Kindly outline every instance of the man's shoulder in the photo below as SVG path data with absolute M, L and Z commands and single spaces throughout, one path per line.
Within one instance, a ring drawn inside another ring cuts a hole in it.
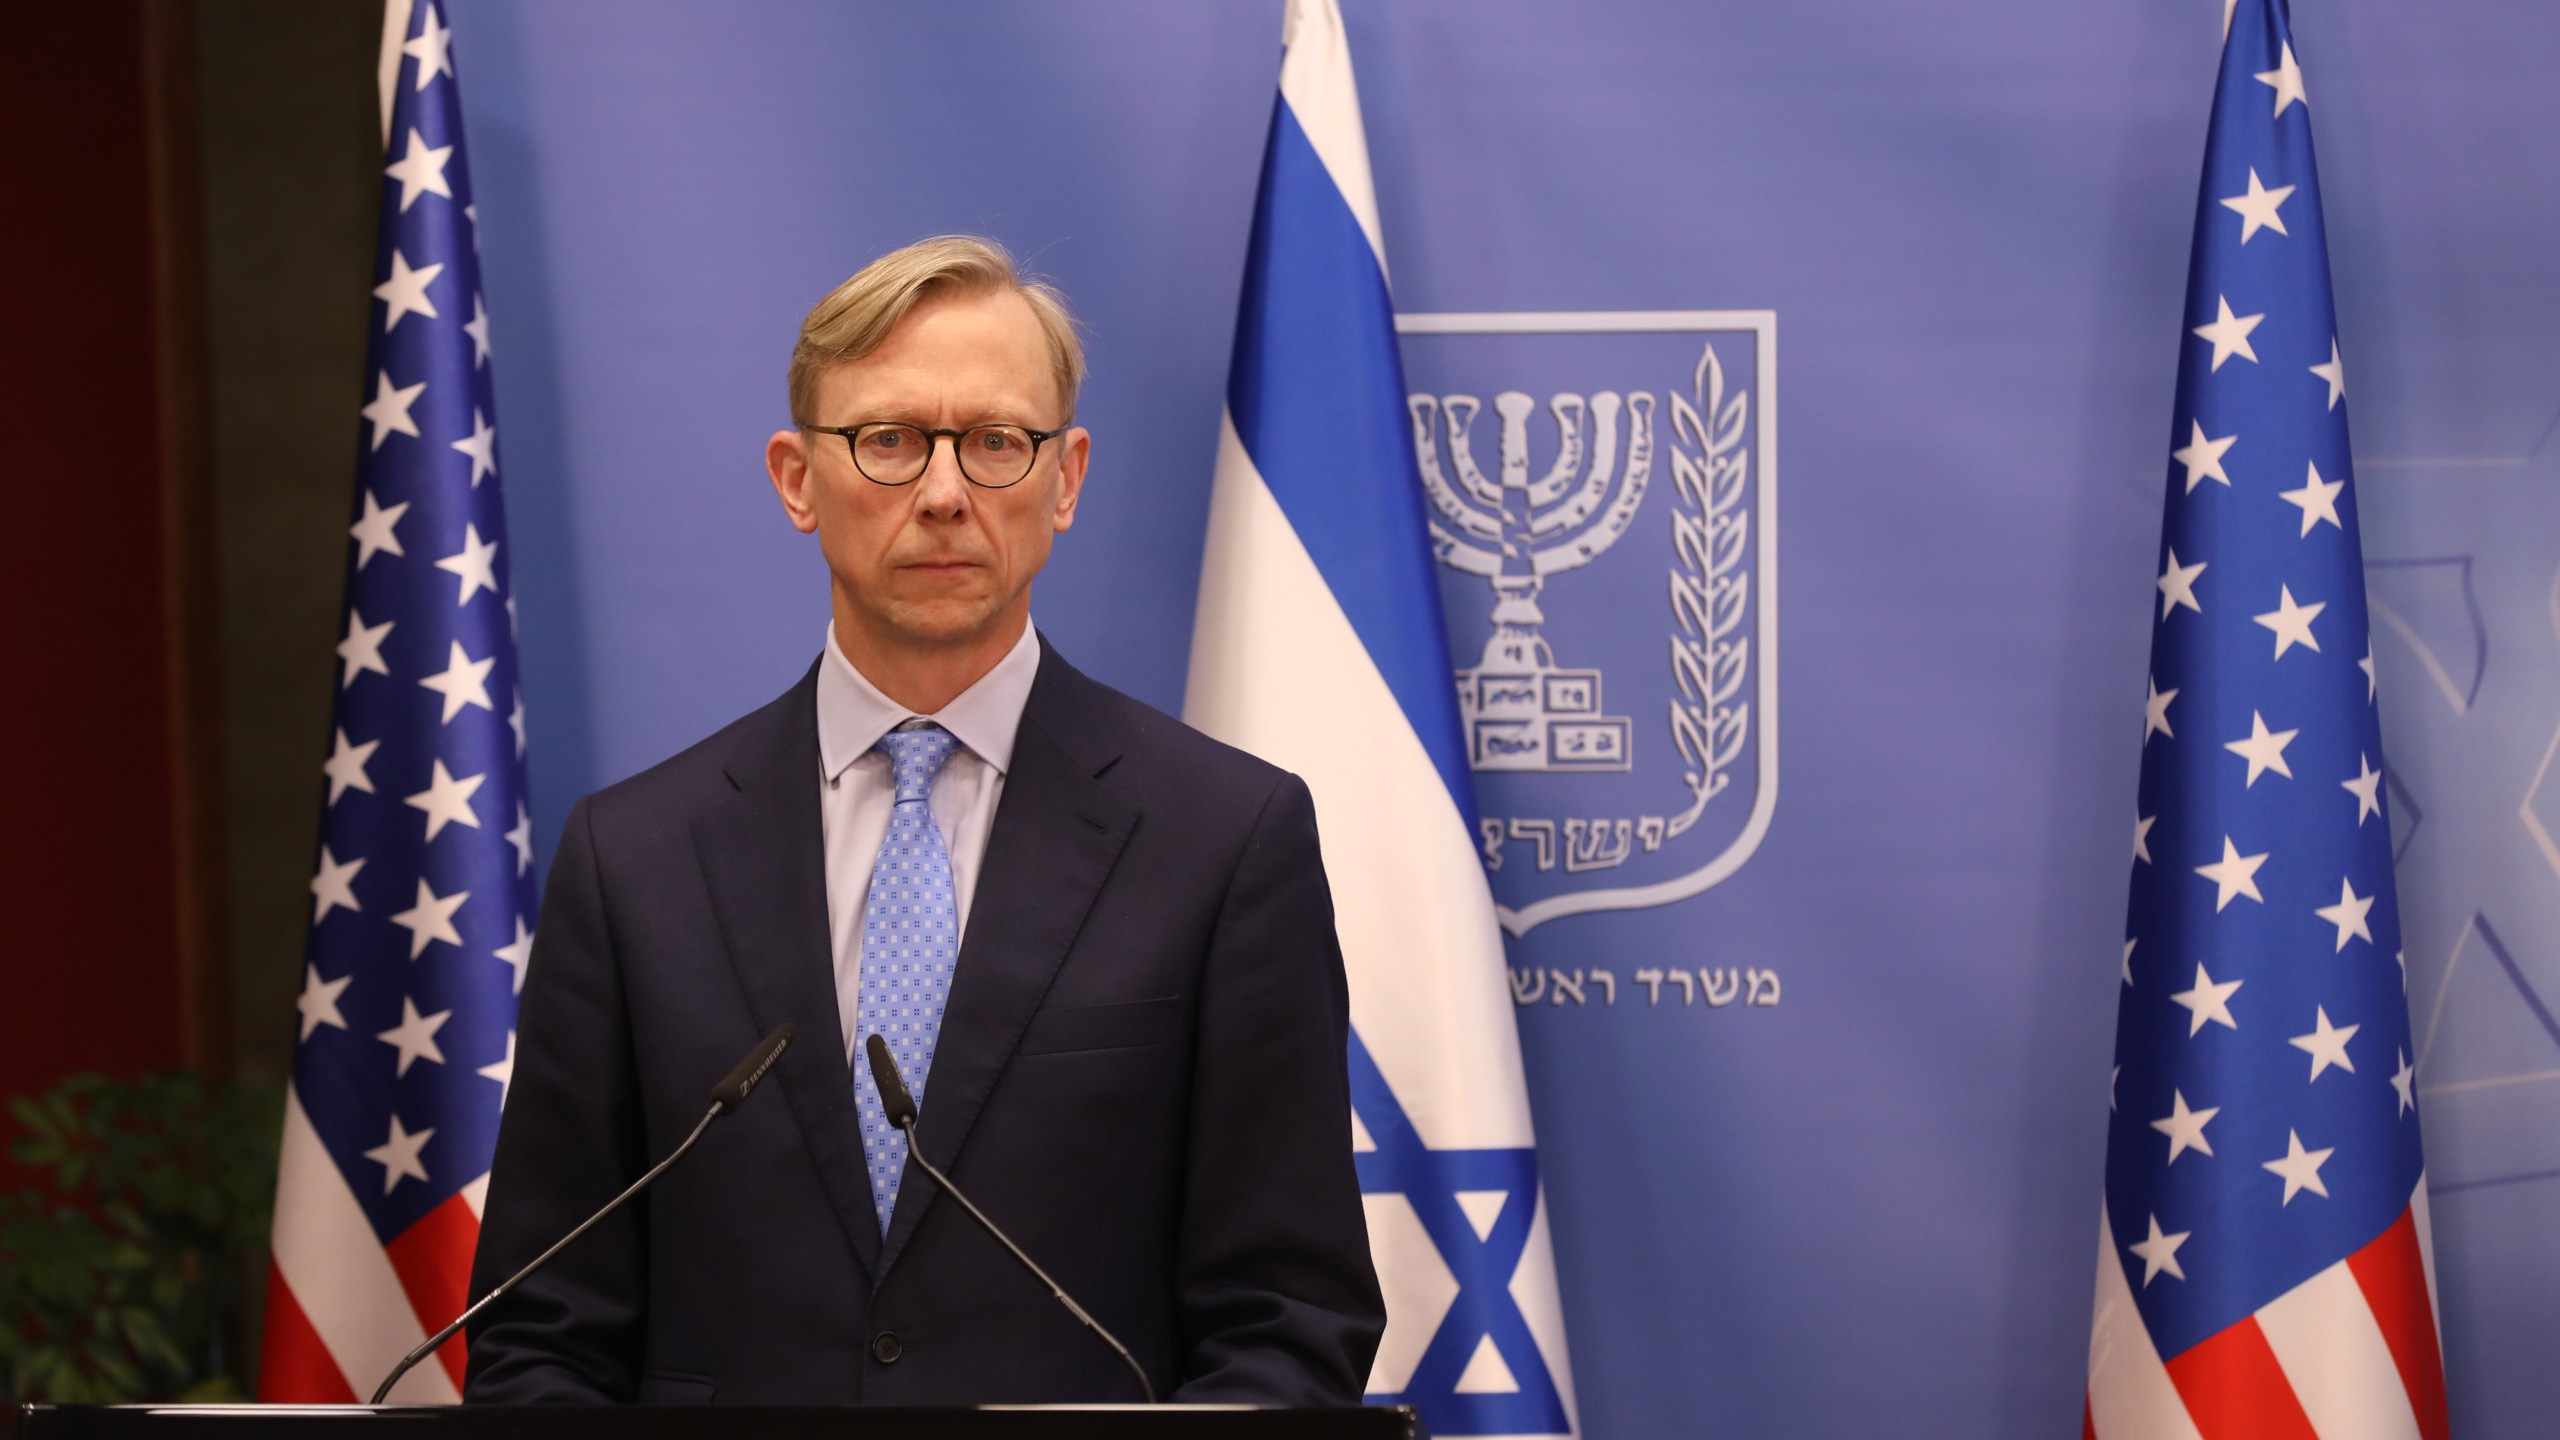
M 582 803 L 592 824 L 684 824 L 710 806 L 730 796 L 785 757 L 800 741 L 815 755 L 814 665 L 789 690 L 667 759 L 593 792 Z M 813 757 L 806 770 L 814 785 L 819 764 Z
M 1052 648 L 1043 655 L 1043 667 L 1024 717 L 1026 725 L 1037 725 L 1072 756 L 1106 771 L 1115 779 L 1161 793 L 1186 795 L 1199 802 L 1249 802 L 1256 807 L 1292 775 L 1278 766 L 1203 733 L 1171 715 L 1077 670 Z

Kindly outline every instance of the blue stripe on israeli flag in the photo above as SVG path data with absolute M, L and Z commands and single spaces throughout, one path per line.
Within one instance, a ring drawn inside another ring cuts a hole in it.
M 1314 790 L 1351 993 L 1354 1144 L 1390 1324 L 1367 1387 L 1372 1400 L 1413 1404 L 1435 1435 L 1571 1435 L 1574 1407 L 1549 1233 L 1495 908 L 1473 841 L 1473 806 L 1408 422 L 1375 203 L 1347 45 L 1335 0 L 1291 0 L 1280 88 L 1256 208 L 1213 496 L 1185 709 L 1191 724 L 1300 773 Z

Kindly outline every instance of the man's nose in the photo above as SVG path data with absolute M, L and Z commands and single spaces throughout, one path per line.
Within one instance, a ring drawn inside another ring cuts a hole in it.
M 954 518 L 966 512 L 970 502 L 970 486 L 959 467 L 957 438 L 937 436 L 931 440 L 926 469 L 916 482 L 918 490 L 917 502 L 924 513 L 937 518 Z M 950 440 L 947 447 L 941 442 Z

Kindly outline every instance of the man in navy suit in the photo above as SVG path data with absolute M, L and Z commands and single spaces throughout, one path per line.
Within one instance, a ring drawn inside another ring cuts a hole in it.
M 793 426 L 769 440 L 767 466 L 790 521 L 818 538 L 832 575 L 832 622 L 820 661 L 785 695 L 675 758 L 584 800 L 571 813 L 548 880 L 472 1285 L 482 1294 L 642 1173 L 695 1125 L 710 1086 L 758 1036 L 787 1021 L 799 1032 L 759 1098 L 709 1131 L 695 1155 L 489 1313 L 470 1335 L 468 1400 L 910 1404 L 1137 1400 L 1134 1376 L 905 1158 L 859 1053 L 880 1032 L 922 1104 L 918 1144 L 1129 1348 L 1169 1399 L 1294 1405 L 1356 1403 L 1384 1322 L 1350 1150 L 1345 982 L 1307 787 L 1077 673 L 1030 626 L 1030 584 L 1076 512 L 1091 442 L 1071 421 L 1083 360 L 1061 300 L 986 241 L 946 236 L 882 257 L 836 290 L 805 320 L 790 372 Z

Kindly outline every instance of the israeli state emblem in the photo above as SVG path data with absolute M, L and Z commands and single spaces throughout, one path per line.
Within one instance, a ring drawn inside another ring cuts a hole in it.
M 1765 836 L 1777 795 L 1775 312 L 1406 314 L 1399 318 L 1411 421 L 1457 669 L 1453 677 L 1480 811 L 1480 848 L 1505 926 L 1514 936 L 1566 914 L 1656 906 L 1698 894 L 1735 873 Z

